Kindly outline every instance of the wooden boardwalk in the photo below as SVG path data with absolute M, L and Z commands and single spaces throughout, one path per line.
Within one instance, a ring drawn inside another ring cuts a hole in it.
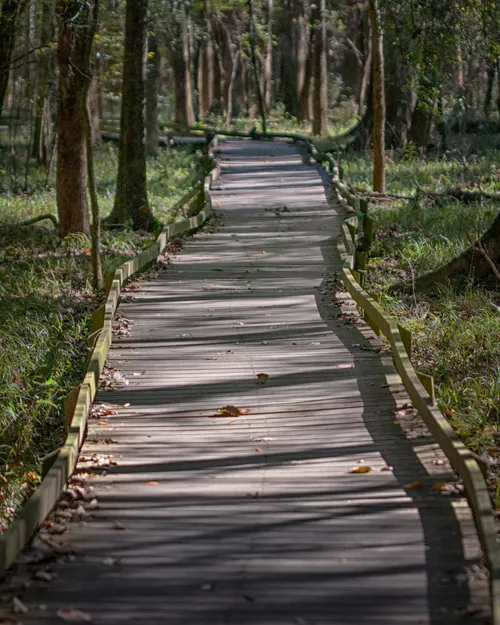
M 340 262 L 334 245 L 342 218 L 326 201 L 323 176 L 291 144 L 232 141 L 222 144 L 222 179 L 213 197 L 222 214 L 217 233 L 196 235 L 156 279 L 139 285 L 132 301 L 121 304 L 119 312 L 134 322 L 131 335 L 116 340 L 108 363 L 127 376 L 128 386 L 100 393 L 99 401 L 117 405 L 117 414 L 92 422 L 83 457 L 112 454 L 116 465 L 100 469 L 88 480 L 100 505 L 89 522 L 72 524 L 62 538 L 74 548 L 75 557 L 54 567 L 51 582 L 34 582 L 22 597 L 30 609 L 21 622 L 53 624 L 59 608 L 83 609 L 97 624 L 254 625 L 427 625 L 484 622 L 474 607 L 487 600 L 486 583 L 477 571 L 478 545 L 463 497 L 447 497 L 432 491 L 433 483 L 449 479 L 441 454 L 414 420 L 406 437 L 398 423 L 406 417 L 396 411 L 407 402 L 389 358 L 374 351 L 365 327 L 344 323 L 328 285 Z M 252 411 L 240 416 L 212 416 L 225 405 Z M 352 474 L 352 467 L 370 466 L 370 473 Z M 260 373 L 270 376 L 265 385 L 257 382 Z M 421 488 L 406 488 L 417 481 Z M 85 472 L 91 463 L 80 463 Z

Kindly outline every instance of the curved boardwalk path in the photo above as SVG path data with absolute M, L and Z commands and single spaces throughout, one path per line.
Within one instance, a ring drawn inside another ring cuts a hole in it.
M 55 578 L 50 583 L 36 582 L 23 597 L 31 610 L 22 622 L 56 623 L 56 609 L 73 607 L 91 614 L 94 623 L 200 625 L 426 625 L 482 622 L 472 607 L 475 597 L 485 602 L 485 584 L 473 570 L 479 550 L 464 499 L 432 493 L 432 484 L 443 479 L 442 456 L 413 417 L 408 418 L 409 437 L 404 435 L 396 411 L 407 402 L 389 358 L 374 351 L 367 327 L 345 323 L 330 292 L 330 275 L 341 266 L 334 245 L 342 216 L 326 202 L 323 176 L 291 144 L 235 141 L 222 144 L 222 186 L 213 192 L 223 218 L 216 233 L 196 235 L 157 279 L 140 285 L 133 301 L 121 305 L 120 312 L 135 322 L 131 336 L 116 340 L 109 362 L 129 377 L 128 387 L 100 393 L 100 400 L 118 405 L 118 415 L 105 417 L 110 426 L 93 424 L 83 454 L 113 454 L 117 464 L 90 479 L 100 506 L 89 523 L 72 525 L 63 538 L 75 548 L 75 559 L 54 566 Z M 229 404 L 252 411 L 239 417 L 213 417 L 216 410 Z M 351 474 L 351 468 L 369 464 L 371 473 Z M 259 372 L 270 376 L 266 384 L 256 384 Z M 417 480 L 423 488 L 404 488 Z M 36 610 L 37 603 L 45 604 L 46 612 Z M 104 445 L 107 436 L 119 444 Z

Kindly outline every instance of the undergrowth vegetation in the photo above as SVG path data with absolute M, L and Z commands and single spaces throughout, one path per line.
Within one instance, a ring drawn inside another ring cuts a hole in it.
M 88 350 L 87 341 L 92 313 L 103 301 L 103 294 L 95 294 L 91 287 L 90 241 L 83 235 L 72 235 L 61 240 L 49 222 L 29 227 L 15 225 L 20 221 L 47 213 L 56 214 L 55 193 L 51 185 L 45 186 L 47 174 L 34 168 L 29 174 L 26 184 L 5 171 L 0 174 L 1 201 L 0 206 L 0 532 L 7 526 L 14 513 L 41 478 L 41 460 L 64 441 L 63 397 L 81 381 Z M 204 171 L 203 159 L 187 150 L 169 150 L 161 151 L 159 158 L 150 161 L 148 172 L 151 203 L 158 218 L 165 222 L 175 220 L 180 198 L 197 183 Z M 104 274 L 110 274 L 122 263 L 153 242 L 154 235 L 129 231 L 103 231 L 101 247 Z M 103 145 L 98 149 L 97 168 L 101 208 L 104 215 L 112 208 L 118 151 L 111 145 Z
M 473 283 L 468 276 L 456 276 L 456 280 L 431 295 L 419 292 L 414 283 L 418 277 L 446 263 L 470 246 L 469 238 L 474 239 L 485 232 L 499 211 L 498 201 L 486 199 L 479 202 L 466 203 L 449 196 L 415 193 L 416 183 L 428 191 L 435 192 L 457 187 L 494 193 L 500 188 L 500 173 L 491 154 L 478 155 L 471 163 L 460 161 L 450 153 L 445 160 L 404 158 L 387 164 L 388 193 L 417 197 L 413 199 L 372 204 L 377 233 L 367 274 L 367 289 L 378 294 L 382 305 L 413 334 L 413 362 L 418 369 L 434 377 L 439 405 L 464 441 L 475 451 L 487 457 L 493 465 L 500 464 L 498 442 L 500 438 L 500 315 L 495 306 L 500 304 L 499 291 Z M 369 189 L 370 171 L 366 161 L 351 154 L 343 162 L 346 180 L 360 190 Z M 411 285 L 404 293 L 397 285 Z

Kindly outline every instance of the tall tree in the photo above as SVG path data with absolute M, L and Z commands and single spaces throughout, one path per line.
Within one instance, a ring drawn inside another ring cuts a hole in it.
M 379 0 L 369 0 L 369 14 L 371 29 L 373 77 L 372 75 L 373 101 L 373 190 L 380 193 L 385 193 L 386 189 L 385 168 L 385 118 L 386 114 L 385 107 L 384 66 L 383 34 L 379 2 Z
M 146 119 L 147 153 L 153 156 L 157 156 L 159 152 L 159 136 L 158 113 L 158 99 L 160 72 L 160 50 L 156 33 L 151 31 L 148 36 L 147 82 L 146 93 Z
M 11 62 L 15 44 L 15 38 L 18 18 L 26 4 L 26 0 L 3 0 L 1 7 L 0 20 L 0 114 L 1 114 L 7 89 L 9 78 Z
M 328 131 L 328 77 L 327 54 L 326 6 L 326 0 L 321 0 L 319 7 L 315 9 L 315 19 L 316 23 L 314 37 L 314 77 L 313 132 L 314 135 L 326 135 Z
M 145 64 L 147 35 L 146 31 L 148 0 L 126 0 L 126 14 L 121 113 L 119 155 L 119 160 L 115 201 L 109 220 L 113 224 L 129 224 L 135 229 L 151 229 L 157 224 L 148 204 L 146 168 L 145 113 Z
M 88 60 L 94 34 L 92 28 L 92 12 L 93 4 L 84 0 L 57 0 L 56 11 L 59 18 L 59 30 L 57 54 L 59 68 L 57 144 L 58 153 L 57 166 L 57 201 L 61 236 L 76 232 L 90 233 L 90 224 L 87 197 L 86 121 L 85 112 L 87 104 L 87 97 L 91 78 L 88 72 Z

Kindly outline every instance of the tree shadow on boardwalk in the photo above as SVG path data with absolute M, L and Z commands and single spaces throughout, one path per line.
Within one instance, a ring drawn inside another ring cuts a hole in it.
M 95 622 L 194 625 L 446 625 L 477 622 L 455 613 L 469 602 L 467 584 L 459 585 L 456 576 L 466 564 L 453 501 L 430 493 L 436 478 L 429 477 L 417 454 L 430 443 L 428 439 L 405 440 L 393 414 L 402 397 L 385 386 L 393 368 L 382 355 L 358 347 L 368 343 L 355 327 L 343 327 L 336 317 L 339 311 L 327 300 L 322 274 L 339 265 L 333 249 L 332 230 L 339 223 L 326 203 L 317 202 L 323 188 L 315 169 L 304 167 L 293 148 L 262 144 L 230 145 L 225 153 L 239 160 L 223 179 L 226 226 L 219 233 L 193 240 L 164 276 L 142 288 L 136 301 L 122 305 L 120 311 L 137 323 L 130 337 L 116 339 L 109 363 L 129 377 L 128 387 L 100 393 L 99 400 L 117 405 L 119 414 L 105 418 L 111 429 L 92 426 L 84 453 L 113 454 L 118 465 L 95 469 L 94 488 L 101 505 L 93 521 L 69 532 L 78 557 L 58 569 L 58 580 L 49 590 L 32 588 L 32 597 L 52 609 L 70 605 L 92 613 Z M 263 167 L 252 160 L 268 153 L 283 162 L 270 165 L 273 172 L 293 172 L 277 197 L 280 180 L 249 191 L 247 184 Z M 215 410 L 232 403 L 252 411 L 237 417 L 215 417 Z M 365 464 L 372 467 L 370 474 L 351 474 L 351 468 Z M 255 375 L 261 371 L 271 375 L 266 385 L 257 385 Z M 285 216 L 274 215 L 273 206 L 291 207 Z M 422 481 L 421 490 L 404 489 L 405 483 Z M 50 616 L 33 619 L 34 623 L 52 623 Z M 110 436 L 116 443 L 105 445 L 102 436 Z M 117 531 L 116 520 L 125 528 Z

